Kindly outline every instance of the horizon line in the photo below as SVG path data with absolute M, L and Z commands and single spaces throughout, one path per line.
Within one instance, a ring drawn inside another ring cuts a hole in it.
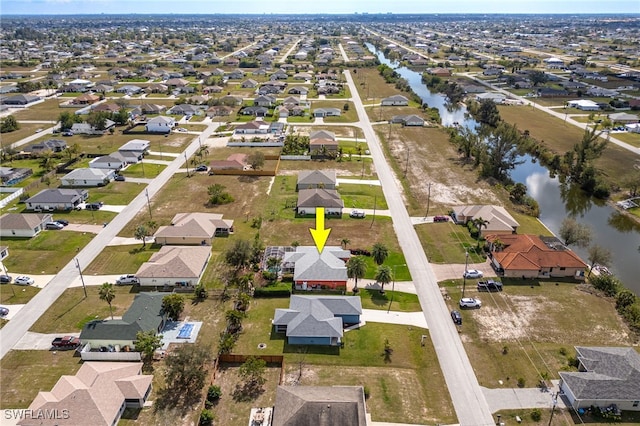
M 415 12 L 411 13 L 393 12 L 354 12 L 348 13 L 342 12 L 302 13 L 304 12 L 290 13 L 280 13 L 267 12 L 253 13 L 239 12 L 187 13 L 149 13 L 133 12 L 111 13 L 102 12 L 92 13 L 10 13 L 2 14 L 3 17 L 12 16 L 112 16 L 135 15 L 155 15 L 159 16 L 176 15 L 200 15 L 204 16 L 215 15 L 235 15 L 252 16 L 275 15 L 292 16 L 301 15 L 305 16 L 342 15 L 446 15 L 635 15 L 640 16 L 640 12 L 623 12 L 618 12 Z

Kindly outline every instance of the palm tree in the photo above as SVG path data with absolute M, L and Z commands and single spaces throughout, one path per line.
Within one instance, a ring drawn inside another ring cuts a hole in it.
M 480 237 L 482 233 L 482 227 L 487 228 L 489 221 L 485 220 L 481 217 L 477 217 L 479 218 L 473 219 L 472 223 L 475 225 L 478 230 L 478 233 Z
M 115 297 L 115 293 L 113 284 L 106 282 L 101 285 L 99 292 L 99 296 L 100 300 L 106 301 L 109 305 L 111 316 L 112 321 L 113 319 L 112 302 Z
M 377 270 L 375 278 L 377 282 L 381 284 L 381 288 L 380 293 L 384 293 L 384 285 L 389 283 L 392 279 L 391 273 L 391 269 L 389 266 L 385 265 L 380 265 Z
M 382 265 L 388 256 L 389 252 L 386 246 L 381 243 L 375 243 L 372 249 L 372 255 L 374 260 L 377 265 Z
M 347 248 L 347 246 L 350 242 L 350 239 L 346 238 L 343 238 L 341 241 L 341 245 L 344 250 L 348 249 Z
M 280 257 L 276 256 L 270 256 L 267 260 L 266 264 L 269 271 L 275 271 L 277 275 L 278 271 L 279 272 L 281 264 L 282 264 L 282 260 Z
M 349 278 L 355 278 L 355 284 L 353 290 L 354 293 L 357 293 L 358 289 L 357 285 L 358 283 L 358 279 L 364 277 L 367 267 L 366 263 L 362 257 L 357 256 L 351 257 L 347 263 L 347 274 Z

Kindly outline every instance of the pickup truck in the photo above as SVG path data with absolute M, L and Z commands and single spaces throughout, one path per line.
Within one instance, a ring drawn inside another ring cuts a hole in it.
M 80 341 L 78 337 L 72 336 L 65 336 L 63 337 L 58 337 L 53 340 L 51 344 L 52 347 L 58 349 L 75 349 L 80 345 Z
M 492 280 L 488 280 L 484 281 L 479 281 L 477 284 L 477 290 L 480 291 L 501 291 L 503 290 L 503 286 L 501 282 Z
M 127 274 L 129 275 L 124 275 L 117 279 L 116 282 L 117 285 L 123 285 L 132 284 L 136 285 L 140 283 L 139 279 L 132 274 Z

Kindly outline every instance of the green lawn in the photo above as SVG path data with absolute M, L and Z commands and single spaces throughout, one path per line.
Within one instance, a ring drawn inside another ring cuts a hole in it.
M 56 301 L 36 322 L 29 331 L 41 333 L 60 333 L 79 332 L 86 323 L 95 319 L 110 319 L 110 306 L 99 298 L 99 286 L 86 286 L 87 295 L 85 299 L 82 287 L 68 288 Z M 130 306 L 138 289 L 137 287 L 127 286 L 114 286 L 116 297 L 112 300 L 113 316 L 122 316 Z
M 0 389 L 0 405 L 3 409 L 16 408 L 27 408 L 40 391 L 50 391 L 62 375 L 74 375 L 79 369 L 82 363 L 79 357 L 74 357 L 74 351 L 52 351 L 34 350 L 30 351 L 18 350 L 11 350 L 2 360 L 1 367 L 2 385 Z
M 149 179 L 157 177 L 166 167 L 166 165 L 160 164 L 149 163 L 144 161 L 139 163 L 131 165 L 121 171 L 121 174 L 127 177 L 136 178 L 149 178 Z
M 32 286 L 22 286 L 10 284 L 2 284 L 0 287 L 0 303 L 7 304 L 25 304 L 40 291 L 40 288 Z
M 363 309 L 368 309 L 385 310 L 389 309 L 389 304 L 391 303 L 391 311 L 412 312 L 418 312 L 422 310 L 419 300 L 417 295 L 395 291 L 391 291 L 392 286 L 390 282 L 389 284 L 385 286 L 385 293 L 381 294 L 379 290 L 373 290 L 363 289 L 359 292 L 362 302 Z
M 102 275 L 121 274 L 134 274 L 144 262 L 148 261 L 152 254 L 160 251 L 160 246 L 147 244 L 143 250 L 141 241 L 138 245 L 129 245 L 107 246 L 102 251 L 84 271 L 85 274 Z
M 20 238 L 3 238 L 2 244 L 8 246 L 11 255 L 4 260 L 4 264 L 8 271 L 24 273 L 45 274 L 57 274 L 76 254 L 82 248 L 93 238 L 93 234 L 70 231 L 60 231 L 50 230 L 41 232 L 33 238 L 28 239 Z M 56 218 L 61 218 L 56 213 Z
M 89 197 L 88 202 L 102 201 L 104 203 L 110 205 L 128 205 L 147 185 L 136 183 L 130 183 L 118 181 L 114 181 L 106 186 L 97 188 L 92 188 L 89 193 Z
M 428 259 L 432 263 L 465 263 L 465 250 L 469 251 L 469 263 L 479 263 L 485 260 L 482 256 L 469 249 L 477 247 L 478 241 L 472 238 L 467 228 L 450 222 L 430 223 L 416 226 L 415 229 L 420 239 Z
M 348 208 L 358 208 L 371 209 L 375 208 L 381 210 L 386 210 L 388 207 L 381 186 L 373 185 L 349 184 L 341 183 L 338 187 L 338 191 L 344 202 L 344 206 Z

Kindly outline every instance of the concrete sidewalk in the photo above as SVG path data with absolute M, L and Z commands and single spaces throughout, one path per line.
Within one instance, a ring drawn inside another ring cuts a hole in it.
M 539 408 L 551 408 L 553 405 L 553 395 L 559 392 L 559 380 L 552 380 L 553 387 L 548 389 L 548 391 L 543 391 L 539 388 L 522 388 L 490 389 L 482 386 L 482 390 L 492 413 L 502 410 L 509 410 Z M 557 408 L 567 408 L 562 398 L 557 398 Z

